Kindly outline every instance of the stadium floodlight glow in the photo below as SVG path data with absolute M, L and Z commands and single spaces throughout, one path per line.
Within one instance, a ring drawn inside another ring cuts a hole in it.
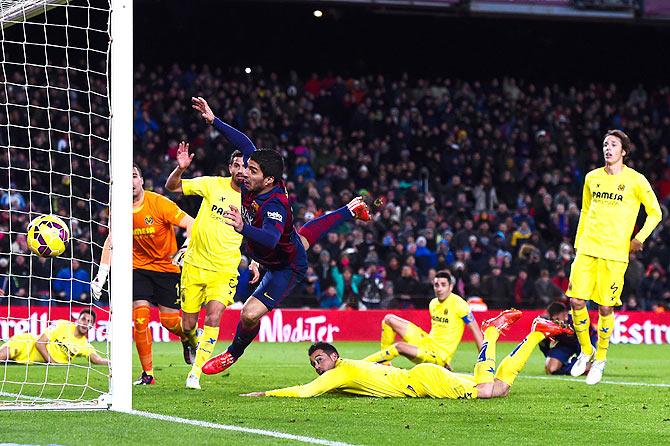
M 322 11 L 317 9 L 318 10 L 314 10 L 313 13 L 314 17 L 319 18 L 321 18 L 323 16 L 323 12 Z
M 247 74 L 251 74 L 252 71 L 250 67 L 246 67 L 244 70 L 245 73 Z

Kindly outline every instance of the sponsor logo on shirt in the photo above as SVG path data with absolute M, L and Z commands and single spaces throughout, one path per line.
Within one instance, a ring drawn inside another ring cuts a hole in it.
M 596 191 L 592 192 L 592 198 L 595 199 L 604 199 L 616 201 L 623 201 L 623 196 L 624 195 L 615 193 L 607 192 L 594 192 Z
M 267 218 L 270 218 L 276 220 L 280 222 L 283 222 L 283 218 L 280 212 L 267 212 L 266 214 Z

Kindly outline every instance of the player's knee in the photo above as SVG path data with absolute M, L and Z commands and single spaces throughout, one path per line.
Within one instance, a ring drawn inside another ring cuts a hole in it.
M 259 322 L 264 313 L 263 313 L 252 308 L 244 307 L 240 315 L 240 321 L 246 326 L 253 326 Z
M 570 301 L 571 308 L 575 310 L 580 310 L 582 309 L 586 306 L 586 302 L 584 300 L 573 298 L 571 298 Z
M 599 314 L 603 316 L 608 316 L 612 314 L 614 310 L 613 307 L 603 306 L 599 306 Z
M 205 315 L 204 324 L 205 325 L 212 327 L 219 327 L 220 323 L 221 316 L 221 312 L 209 312 Z

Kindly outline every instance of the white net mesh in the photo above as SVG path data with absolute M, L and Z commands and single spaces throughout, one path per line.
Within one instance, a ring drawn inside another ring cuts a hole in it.
M 83 308 L 93 308 L 99 320 L 87 337 L 102 358 L 109 357 L 106 329 L 109 312 L 105 293 L 101 301 L 91 301 L 90 284 L 108 228 L 110 195 L 109 178 L 109 134 L 110 114 L 109 91 L 110 1 L 4 1 L 0 2 L 1 31 L 0 78 L 0 287 L 5 295 L 0 297 L 0 344 L 23 332 L 37 338 L 58 320 L 74 321 Z M 30 349 L 30 342 L 10 343 L 5 348 L 7 358 L 0 362 L 0 408 L 11 406 L 79 405 L 95 402 L 109 389 L 109 367 L 91 364 L 87 357 L 77 357 L 65 364 L 26 364 L 20 361 L 21 348 Z M 56 214 L 68 224 L 71 234 L 70 244 L 64 254 L 54 259 L 44 259 L 30 253 L 26 243 L 27 226 L 32 219 L 43 214 Z

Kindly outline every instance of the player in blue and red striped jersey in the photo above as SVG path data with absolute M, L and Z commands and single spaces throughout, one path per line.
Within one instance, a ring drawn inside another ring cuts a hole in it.
M 286 189 L 283 182 L 284 162 L 282 156 L 274 150 L 264 149 L 257 150 L 247 136 L 215 117 L 203 98 L 193 98 L 193 108 L 200 112 L 205 121 L 215 126 L 242 154 L 246 166 L 244 183 L 241 188 L 242 196 L 242 210 L 232 205 L 222 214 L 227 223 L 244 236 L 244 244 L 247 254 L 261 265 L 266 271 L 262 281 L 243 307 L 233 342 L 225 352 L 212 358 L 202 366 L 202 371 L 206 374 L 219 373 L 232 365 L 242 354 L 258 333 L 261 317 L 276 307 L 304 278 L 307 267 L 306 248 L 314 244 L 319 237 L 334 227 L 354 218 L 366 221 L 371 219 L 364 201 L 356 199 L 336 211 L 305 224 L 298 235 L 293 226 L 293 216 Z

